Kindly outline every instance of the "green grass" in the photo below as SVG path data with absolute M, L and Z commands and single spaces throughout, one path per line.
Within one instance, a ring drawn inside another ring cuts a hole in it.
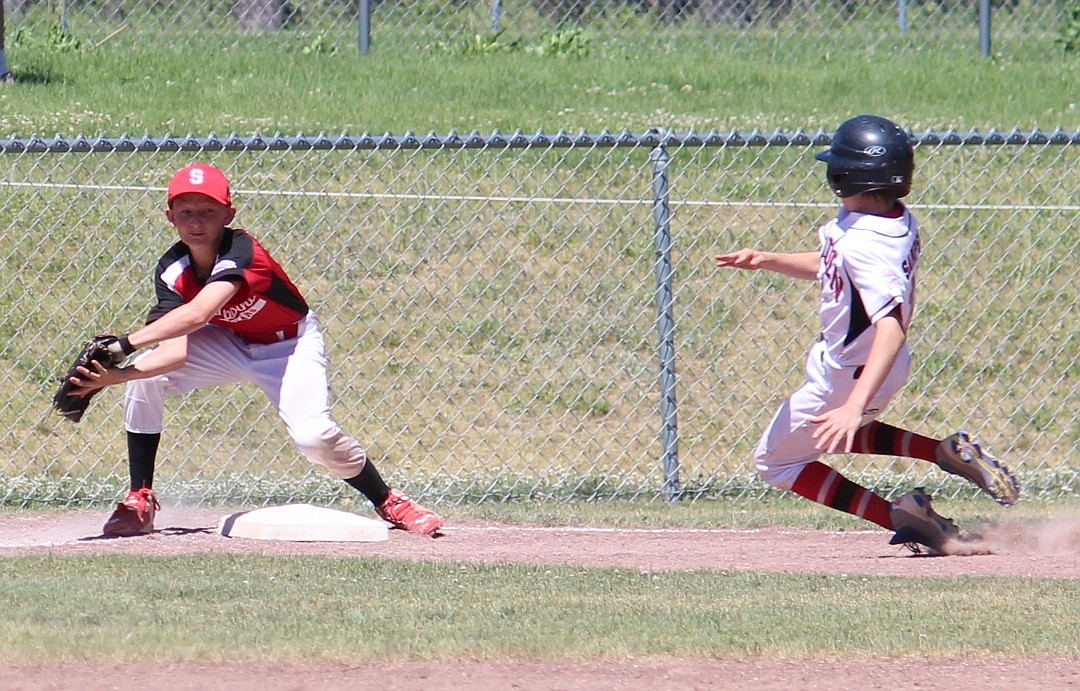
M 917 129 L 1076 126 L 1080 79 L 1074 56 L 984 59 L 970 51 L 843 53 L 807 41 L 777 52 L 770 42 L 742 44 L 732 48 L 690 39 L 667 46 L 608 45 L 585 57 L 558 58 L 524 52 L 463 54 L 432 49 L 379 51 L 364 58 L 344 49 L 333 55 L 302 55 L 297 48 L 248 37 L 236 49 L 211 52 L 206 59 L 187 59 L 185 50 L 157 42 L 118 42 L 98 49 L 64 53 L 38 49 L 10 50 L 23 83 L 0 93 L 0 133 L 43 134 L 195 133 L 416 131 L 567 130 L 722 129 L 833 128 L 846 117 L 859 112 L 882 113 Z
M 832 531 L 879 530 L 873 524 L 785 492 L 774 491 L 763 496 L 730 497 L 670 503 L 663 500 L 643 501 L 620 500 L 514 501 L 453 504 L 437 501 L 424 501 L 451 522 L 478 520 L 511 525 L 572 526 L 636 529 L 734 529 L 741 530 L 777 527 Z M 968 529 L 980 524 L 1007 521 L 1011 524 L 1036 525 L 1050 520 L 1077 517 L 1080 513 L 1076 500 L 1056 499 L 1022 502 L 1005 510 L 983 494 L 974 498 L 940 497 L 934 501 L 936 510 Z M 363 514 L 370 510 L 366 500 L 350 497 L 333 500 L 307 496 L 305 500 Z M 36 512 L 66 511 L 73 507 L 46 503 L 29 507 Z M 0 504 L 0 515 L 20 515 L 28 509 Z M 88 508 L 92 504 L 76 503 L 75 508 Z M 224 503 L 223 507 L 237 508 L 235 504 Z
M 236 166 L 242 222 L 266 238 L 316 305 L 329 335 L 337 415 L 367 444 L 389 478 L 415 492 L 464 500 L 639 495 L 658 486 L 653 272 L 649 206 L 368 199 L 357 196 L 373 192 L 633 199 L 648 193 L 645 151 L 595 152 L 446 152 L 223 155 L 218 162 Z M 1030 148 L 987 151 L 946 148 L 920 150 L 924 244 L 913 378 L 886 417 L 940 437 L 966 426 L 1019 469 L 1033 496 L 1074 486 L 1077 445 L 1077 288 L 1058 256 L 1072 256 L 1074 235 L 1034 232 L 1030 227 L 1069 228 L 1068 211 L 953 209 L 956 204 L 1067 204 L 1065 181 L 1076 166 L 1076 149 Z M 826 199 L 804 149 L 687 149 L 674 153 L 672 186 L 681 199 L 718 200 L 717 206 L 677 206 L 676 263 L 682 481 L 691 491 L 708 496 L 761 491 L 748 462 L 758 435 L 780 396 L 798 384 L 803 351 L 814 338 L 813 286 L 774 276 L 716 272 L 709 257 L 723 246 L 813 248 L 812 227 L 827 212 L 822 208 L 724 206 L 724 200 Z M 10 157 L 10 178 L 43 183 L 7 193 L 8 227 L 23 228 L 3 258 L 13 288 L 3 295 L 9 334 L 42 333 L 36 350 L 10 349 L 9 433 L 0 442 L 17 467 L 2 483 L 18 501 L 28 481 L 71 501 L 111 501 L 118 489 L 77 480 L 123 472 L 120 425 L 36 427 L 53 373 L 47 363 L 64 361 L 86 326 L 119 332 L 142 320 L 148 295 L 146 272 L 167 233 L 160 223 L 160 192 L 139 189 L 162 184 L 157 170 L 188 154 L 153 158 L 116 156 Z M 279 479 L 284 486 L 313 469 L 296 454 L 257 391 L 229 389 L 196 394 L 176 403 L 169 422 L 198 436 L 167 435 L 161 469 L 178 494 L 260 491 Z M 947 479 L 927 464 L 876 459 L 839 460 L 852 478 L 885 489 Z M 125 191 L 52 190 L 47 183 L 100 179 L 135 186 Z M 90 415 L 101 421 L 117 419 L 120 391 L 102 393 Z M 35 303 L 19 299 L 39 275 L 80 277 L 50 284 Z M 344 487 L 319 476 L 322 486 L 292 496 L 319 496 Z M 84 320 L 75 317 L 114 291 L 117 296 Z M 1043 170 L 1039 176 L 1003 174 L 1014 166 Z M 314 196 L 300 200 L 274 190 L 309 190 Z M 236 426 L 252 429 L 248 444 L 236 442 Z M 41 238 L 55 235 L 63 241 L 40 248 Z M 1047 338 L 1026 337 L 1043 328 Z
M 115 557 L 66 558 L 46 556 L 1 560 L 0 595 L 0 663 L 87 660 L 314 660 L 568 658 L 685 656 L 813 658 L 1071 655 L 1080 650 L 1080 610 L 1071 581 L 981 578 L 919 579 L 698 572 L 648 574 L 626 569 L 408 563 L 366 559 L 272 558 L 223 555 L 173 558 Z M 934 602 L 933 607 L 914 607 L 917 602 Z

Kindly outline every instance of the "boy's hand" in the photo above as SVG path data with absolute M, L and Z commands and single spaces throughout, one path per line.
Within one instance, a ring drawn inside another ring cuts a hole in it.
M 86 366 L 78 366 L 75 374 L 67 379 L 72 385 L 70 396 L 81 397 L 92 396 L 95 392 L 108 386 L 122 383 L 127 380 L 122 376 L 123 371 L 116 367 L 108 366 L 96 361 L 92 361 Z
M 865 424 L 862 407 L 853 407 L 845 405 L 809 419 L 811 423 L 821 426 L 811 435 L 818 440 L 815 445 L 816 449 L 825 453 L 849 453 L 853 445 L 855 434 Z
M 108 384 L 107 373 L 125 359 L 124 351 L 116 352 L 111 347 L 120 340 L 110 335 L 102 335 L 90 339 L 82 348 L 62 380 L 59 388 L 53 398 L 52 407 L 61 415 L 74 422 L 78 422 L 83 415 L 93 395 L 103 386 Z
M 716 255 L 715 262 L 717 267 L 729 267 L 743 269 L 760 269 L 766 258 L 766 253 L 749 248 L 744 248 L 734 252 Z

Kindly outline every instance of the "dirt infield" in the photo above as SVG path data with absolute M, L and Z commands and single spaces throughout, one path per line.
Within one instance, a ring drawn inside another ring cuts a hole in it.
M 696 569 L 917 577 L 990 576 L 1080 579 L 1080 519 L 1064 518 L 1033 525 L 982 526 L 985 553 L 933 558 L 914 556 L 902 547 L 890 546 L 885 531 L 830 532 L 788 529 L 734 530 L 557 528 L 503 525 L 476 521 L 449 522 L 441 538 L 429 539 L 392 531 L 388 541 L 375 543 L 286 542 L 227 538 L 217 534 L 218 522 L 229 510 L 166 507 L 158 516 L 156 533 L 134 538 L 113 539 L 101 537 L 102 511 L 0 515 L 0 556 L 100 554 L 185 555 L 211 552 L 270 555 L 315 555 L 483 563 L 529 563 L 664 570 Z M 146 684 L 175 689 L 215 688 L 227 676 L 230 689 L 340 689 L 387 685 L 374 681 L 393 674 L 393 686 L 432 689 L 574 689 L 659 688 L 672 689 L 739 688 L 745 689 L 818 688 L 947 688 L 951 689 L 1080 688 L 1080 661 L 1064 657 L 984 661 L 963 660 L 788 662 L 679 659 L 548 663 L 535 661 L 427 663 L 396 662 L 373 665 L 292 666 L 256 663 L 150 665 L 140 669 L 97 664 L 0 668 L 0 686 L 6 689 L 76 689 L 88 691 Z
M 979 528 L 986 540 L 979 546 L 993 553 L 931 558 L 912 555 L 905 547 L 888 545 L 889 533 L 879 530 L 836 532 L 773 528 L 750 530 L 718 529 L 631 529 L 519 526 L 470 521 L 448 521 L 442 536 L 431 540 L 391 530 L 389 541 L 370 543 L 293 542 L 226 538 L 217 533 L 218 523 L 230 510 L 167 506 L 157 515 L 155 533 L 133 538 L 106 538 L 99 532 L 108 512 L 21 513 L 0 516 L 0 556 L 41 553 L 76 555 L 98 553 L 155 555 L 182 555 L 208 552 L 272 555 L 310 554 L 343 557 L 365 556 L 394 559 L 496 563 L 564 564 L 591 567 L 625 567 L 643 570 L 687 570 L 691 569 L 925 577 L 930 576 L 996 576 L 1080 579 L 1080 517 L 1060 518 L 1035 525 L 1001 524 Z

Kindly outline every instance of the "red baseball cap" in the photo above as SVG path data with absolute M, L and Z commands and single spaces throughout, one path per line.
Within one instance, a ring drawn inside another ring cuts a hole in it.
M 231 206 L 231 194 L 229 182 L 222 171 L 212 166 L 204 164 L 193 164 L 175 173 L 168 185 L 167 203 L 170 207 L 177 196 L 187 193 L 196 193 L 205 195 L 226 206 Z

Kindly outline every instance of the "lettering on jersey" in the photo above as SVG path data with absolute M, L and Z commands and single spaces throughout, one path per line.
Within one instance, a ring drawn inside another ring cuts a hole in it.
M 257 296 L 253 296 L 236 305 L 224 307 L 218 312 L 218 316 L 224 321 L 228 323 L 233 323 L 251 320 L 257 314 L 266 306 L 267 302 L 265 299 Z
M 831 238 L 827 239 L 821 254 L 821 259 L 823 267 L 821 279 L 823 291 L 832 291 L 834 301 L 839 299 L 842 293 L 844 286 L 843 278 L 835 264 L 839 253 L 835 247 L 836 241 Z
M 917 234 L 915 240 L 908 255 L 902 263 L 902 268 L 906 277 L 910 280 L 916 269 L 921 250 L 921 240 Z
M 885 284 L 897 294 L 901 295 L 905 284 L 905 281 L 898 276 L 894 271 L 886 271 L 884 274 L 884 278 Z

